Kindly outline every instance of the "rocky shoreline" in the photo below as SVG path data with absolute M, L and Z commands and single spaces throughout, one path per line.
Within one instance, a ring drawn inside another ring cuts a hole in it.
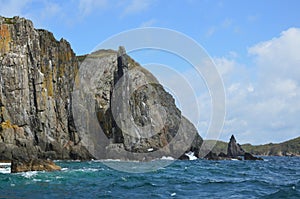
M 190 158 L 188 153 L 193 154 L 196 158 L 203 157 L 209 160 L 228 160 L 233 159 L 256 160 L 262 160 L 245 151 L 232 135 L 228 144 L 227 155 L 224 151 L 218 154 L 211 151 L 200 151 L 203 141 L 193 124 L 181 114 L 180 110 L 176 107 L 174 98 L 163 88 L 152 74 L 127 55 L 124 47 L 120 47 L 118 51 L 110 50 L 98 50 L 89 55 L 77 57 L 73 51 L 70 44 L 64 39 L 56 40 L 50 31 L 39 29 L 35 29 L 31 21 L 20 17 L 6 18 L 0 16 L 0 162 L 12 162 L 12 172 L 16 172 L 36 170 L 57 170 L 61 169 L 50 160 L 73 160 L 112 159 L 148 161 L 170 155 L 176 159 L 186 160 Z M 119 125 L 113 114 L 113 91 L 116 90 L 121 80 L 123 88 L 116 99 L 127 99 L 116 103 L 119 114 L 123 119 Z M 128 116 L 122 112 L 128 105 L 131 119 L 134 123 L 128 126 Z M 88 83 L 89 89 L 93 91 L 93 96 L 88 96 L 82 82 Z M 95 71 L 89 71 L 89 66 L 95 64 L 101 66 Z M 89 113 L 93 109 L 97 118 L 90 118 Z M 143 135 L 145 128 L 152 136 L 147 137 Z M 122 129 L 130 129 L 131 133 L 127 133 Z M 134 85 L 142 84 L 138 89 Z M 79 72 L 84 76 L 78 76 Z M 161 125 L 158 129 L 157 124 Z M 151 107 L 160 107 L 155 109 Z
M 263 158 L 254 156 L 250 153 L 246 152 L 245 151 L 241 146 L 241 145 L 237 143 L 235 138 L 234 135 L 232 135 L 228 144 L 227 150 L 227 154 L 220 152 L 217 156 L 217 154 L 211 151 L 209 151 L 209 152 L 204 158 L 208 160 L 230 160 L 234 159 L 241 160 L 263 160 Z

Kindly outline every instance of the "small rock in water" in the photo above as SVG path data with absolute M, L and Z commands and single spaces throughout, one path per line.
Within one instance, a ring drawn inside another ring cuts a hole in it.
M 56 171 L 61 170 L 61 167 L 57 166 L 53 161 L 47 160 L 37 159 L 33 159 L 31 160 L 12 160 L 11 169 L 11 173 L 25 172 L 30 171 Z

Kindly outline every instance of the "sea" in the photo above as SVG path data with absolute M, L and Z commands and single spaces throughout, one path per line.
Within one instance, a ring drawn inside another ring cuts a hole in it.
M 127 162 L 107 160 L 105 161 L 88 161 L 84 162 L 76 161 L 56 161 L 56 164 L 62 167 L 62 171 L 50 172 L 29 172 L 12 174 L 2 169 L 2 173 L 0 173 L 0 198 L 95 198 L 125 198 L 129 199 L 172 198 L 272 198 L 300 198 L 300 157 L 263 157 L 265 161 L 232 161 L 228 160 L 218 161 L 212 161 L 200 159 L 195 160 L 175 161 L 167 158 L 148 162 Z M 154 169 L 144 170 L 140 168 L 148 168 L 149 165 Z M 122 168 L 131 168 L 132 170 L 123 171 Z

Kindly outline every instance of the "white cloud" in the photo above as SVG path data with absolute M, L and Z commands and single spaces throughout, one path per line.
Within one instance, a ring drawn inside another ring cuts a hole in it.
M 1 15 L 5 16 L 6 17 L 11 17 L 20 15 L 24 14 L 24 8 L 25 10 L 27 4 L 33 1 L 29 0 L 21 0 L 23 1 L 15 0 L 0 0 L 0 6 L 1 4 L 0 11 Z
M 149 0 L 131 0 L 125 8 L 123 14 L 124 15 L 136 14 L 146 10 L 152 5 L 153 1 Z
M 141 28 L 146 27 L 150 27 L 154 25 L 157 21 L 155 19 L 151 19 L 151 20 L 146 21 L 141 24 L 140 26 Z
M 211 37 L 216 31 L 216 27 L 215 26 L 211 26 L 206 32 L 206 36 L 209 37 Z
M 249 53 L 255 56 L 256 63 L 263 69 L 265 73 L 267 73 L 273 77 L 277 77 L 280 72 L 280 76 L 288 77 L 292 77 L 300 81 L 300 66 L 299 68 L 300 60 L 299 54 L 300 40 L 300 28 L 291 28 L 287 30 L 281 33 L 280 37 L 274 38 L 268 41 L 262 42 L 250 48 L 249 49 Z
M 63 12 L 63 10 L 60 4 L 49 1 L 44 1 L 44 6 L 43 6 L 44 8 L 41 13 L 42 18 L 50 18 L 55 16 L 56 18 L 59 14 L 60 16 Z
M 107 0 L 80 0 L 78 5 L 79 11 L 80 16 L 84 17 L 92 13 L 93 12 L 97 11 L 98 9 L 102 9 L 106 7 L 108 3 Z
M 232 30 L 233 20 L 229 18 L 225 18 L 221 23 L 216 25 L 210 26 L 206 32 L 206 37 L 210 37 L 214 35 L 215 33 L 226 30 L 227 29 Z
M 216 58 L 215 62 L 224 80 L 227 93 L 227 116 L 222 137 L 224 139 L 233 133 L 237 134 L 237 138 L 241 143 L 250 142 L 257 144 L 262 143 L 277 142 L 293 138 L 299 136 L 300 122 L 299 124 L 300 110 L 300 59 L 298 53 L 300 50 L 300 29 L 296 28 L 291 28 L 280 33 L 280 36 L 257 44 L 249 49 L 249 53 L 252 57 L 255 65 L 246 67 L 238 63 L 232 58 Z M 251 67 L 251 71 L 246 69 Z

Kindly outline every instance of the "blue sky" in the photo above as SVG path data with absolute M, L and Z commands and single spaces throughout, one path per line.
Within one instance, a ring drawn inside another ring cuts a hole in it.
M 101 42 L 111 36 L 130 29 L 153 26 L 173 29 L 183 33 L 197 41 L 213 59 L 223 79 L 226 93 L 226 117 L 223 130 L 220 139 L 227 141 L 231 134 L 235 134 L 239 142 L 257 144 L 282 141 L 299 136 L 300 122 L 300 59 L 297 53 L 300 52 L 300 2 L 296 0 L 264 0 L 243 1 L 233 0 L 222 1 L 204 0 L 177 0 L 171 1 L 159 0 L 74 0 L 68 1 L 34 0 L 12 1 L 1 0 L 0 15 L 7 16 L 19 15 L 31 19 L 34 23 L 36 28 L 43 28 L 52 31 L 57 39 L 64 38 L 68 40 L 77 54 L 89 53 Z M 167 55 L 164 61 L 158 59 L 162 57 L 153 55 L 145 57 L 140 53 L 132 54 L 140 63 L 147 64 L 153 58 L 153 62 L 161 62 L 175 68 L 185 75 L 187 79 L 193 80 L 193 84 L 202 88 L 203 80 L 196 80 L 197 78 L 186 64 L 176 62 Z M 204 115 L 200 122 L 194 121 L 192 111 L 194 107 L 184 113 L 194 122 L 202 136 L 209 123 L 210 100 L 207 91 L 196 96 L 199 103 L 200 115 Z M 160 78 L 171 78 L 166 75 Z

